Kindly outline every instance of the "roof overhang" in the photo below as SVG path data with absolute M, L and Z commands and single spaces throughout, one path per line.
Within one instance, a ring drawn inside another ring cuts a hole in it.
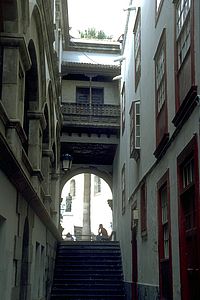
M 119 75 L 120 71 L 120 66 L 107 65 L 84 63 L 66 62 L 62 62 L 62 70 L 61 68 L 62 76 L 64 76 L 70 74 L 84 74 L 97 75 L 110 76 L 114 76 L 112 77 Z

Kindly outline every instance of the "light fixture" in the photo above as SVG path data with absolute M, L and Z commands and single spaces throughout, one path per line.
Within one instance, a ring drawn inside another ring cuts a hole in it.
M 128 7 L 123 9 L 123 11 L 131 11 L 135 10 L 136 12 L 136 7 L 131 5 L 129 6 Z
M 62 169 L 63 171 L 67 171 L 71 169 L 72 163 L 72 156 L 69 154 L 63 154 L 61 158 L 62 164 Z
M 113 81 L 117 80 L 121 80 L 122 79 L 122 75 L 119 75 L 112 78 Z

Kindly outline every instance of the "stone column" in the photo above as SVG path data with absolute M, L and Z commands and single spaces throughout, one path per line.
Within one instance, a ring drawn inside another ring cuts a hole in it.
M 18 113 L 17 115 L 18 107 L 18 88 L 19 58 L 19 50 L 18 48 L 10 47 L 4 47 L 4 56 L 3 60 L 4 66 L 2 80 L 2 102 L 5 108 L 9 118 L 16 119 L 18 119 Z
M 86 240 L 90 240 L 91 231 L 90 214 L 90 206 L 91 188 L 91 174 L 84 174 L 84 189 L 83 206 L 83 228 L 82 230 L 83 238 L 81 239 Z

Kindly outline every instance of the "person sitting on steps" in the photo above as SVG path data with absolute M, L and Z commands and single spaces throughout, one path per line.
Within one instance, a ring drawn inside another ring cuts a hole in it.
M 103 226 L 103 224 L 99 224 L 98 234 L 96 238 L 98 240 L 109 240 L 109 237 L 107 231 Z

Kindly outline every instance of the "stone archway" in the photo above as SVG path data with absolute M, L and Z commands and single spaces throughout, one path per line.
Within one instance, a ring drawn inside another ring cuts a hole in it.
M 28 218 L 26 218 L 24 226 L 23 236 L 22 247 L 22 253 L 21 266 L 20 285 L 20 292 L 19 299 L 22 300 L 28 300 L 28 292 L 29 274 L 29 233 L 29 229 Z
M 111 186 L 112 178 L 109 174 L 100 170 L 88 169 L 82 167 L 82 168 L 72 170 L 69 177 L 65 176 L 64 183 L 61 194 L 61 225 L 63 229 L 63 238 L 69 232 L 73 234 L 76 240 L 78 239 L 85 240 L 95 239 L 95 234 L 97 233 L 98 225 L 102 222 L 108 230 L 111 235 L 113 219 L 112 208 L 108 200 L 112 201 L 112 191 L 110 187 Z M 75 180 L 76 191 L 74 194 L 71 188 L 72 187 L 71 182 Z M 97 190 L 98 184 L 96 184 L 96 179 L 100 179 L 101 185 L 100 190 Z M 69 207 L 69 202 L 71 203 Z
M 72 166 L 72 169 L 62 176 L 60 188 L 60 194 L 61 196 L 61 192 L 66 182 L 76 175 L 83 173 L 88 173 L 96 175 L 102 178 L 109 186 L 112 192 L 113 188 L 113 186 L 112 179 L 113 181 L 112 175 L 110 171 L 103 168 L 94 167 L 88 166 L 84 166 L 80 167 Z

